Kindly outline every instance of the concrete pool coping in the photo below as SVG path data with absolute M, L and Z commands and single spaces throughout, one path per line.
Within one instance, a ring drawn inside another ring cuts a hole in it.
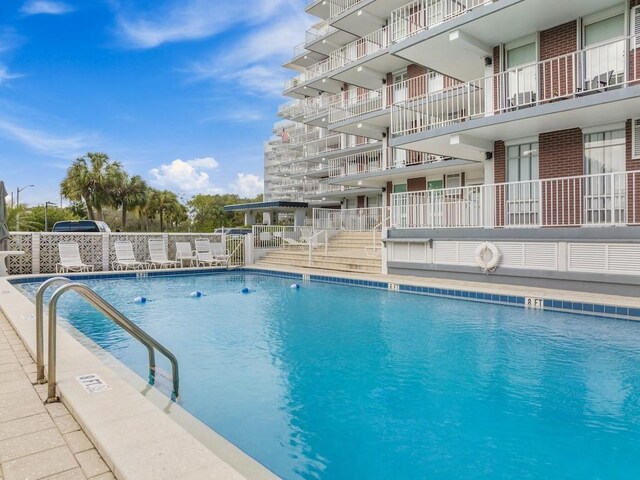
M 98 347 L 91 348 L 90 341 L 79 341 L 73 334 L 59 329 L 58 389 L 62 400 L 76 418 L 116 476 L 121 479 L 140 479 L 253 478 L 258 479 L 277 478 L 274 474 L 202 423 L 156 389 L 148 386 L 140 377 Z M 337 279 L 374 282 L 407 286 L 444 288 L 546 299 L 565 300 L 569 302 L 590 302 L 638 308 L 640 301 L 632 297 L 462 281 L 392 275 L 353 273 L 304 268 L 248 265 L 235 271 L 259 272 L 303 276 L 319 276 L 318 281 Z M 33 303 L 3 277 L 0 281 L 0 308 L 33 356 L 35 341 L 35 335 L 33 322 L 35 309 Z M 91 395 L 76 381 L 75 377 L 94 372 L 112 387 L 110 391 Z M 191 268 L 163 270 L 160 274 L 226 272 L 226 269 Z M 90 278 L 130 276 L 132 272 L 95 272 Z M 54 274 L 8 277 L 12 280 L 40 281 Z M 86 274 L 69 274 L 69 278 L 86 278 Z

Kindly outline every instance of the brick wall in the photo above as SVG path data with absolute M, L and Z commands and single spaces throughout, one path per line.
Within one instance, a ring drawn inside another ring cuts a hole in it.
M 389 181 L 389 182 L 386 183 L 386 196 L 387 206 L 391 207 L 391 195 L 393 188 L 393 183 Z
M 499 184 L 506 182 L 506 149 L 504 141 L 495 141 L 494 144 L 493 156 L 494 168 L 494 183 Z M 496 227 L 504 225 L 505 211 L 505 203 L 504 188 L 496 188 L 496 208 L 494 222 Z
M 365 208 L 365 196 L 358 196 L 357 199 L 357 208 Z
M 501 69 L 501 46 L 495 46 L 493 49 L 493 71 L 494 75 L 500 73 Z M 499 82 L 494 80 L 493 85 L 493 97 L 494 95 L 493 103 L 494 111 L 497 111 L 499 108 L 501 91 L 500 93 Z
M 418 177 L 416 178 L 411 178 L 407 179 L 407 190 L 410 191 L 422 191 L 426 190 L 426 178 L 424 177 Z
M 577 35 L 577 21 L 570 22 L 551 28 L 540 33 L 540 61 L 558 58 L 552 62 L 547 62 L 540 65 L 539 78 L 544 79 L 544 91 L 540 92 L 541 101 L 554 98 L 563 97 L 573 94 L 574 90 L 573 65 L 573 57 L 566 55 L 578 50 Z
M 539 134 L 539 174 L 541 179 L 561 177 L 583 175 L 584 171 L 583 137 L 581 129 L 577 128 Z

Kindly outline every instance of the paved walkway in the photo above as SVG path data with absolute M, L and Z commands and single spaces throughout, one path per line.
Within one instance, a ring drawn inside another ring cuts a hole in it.
M 90 441 L 62 402 L 44 406 L 43 401 L 46 396 L 46 385 L 32 385 L 36 370 L 34 361 L 5 317 L 0 312 L 0 480 L 34 480 L 39 479 L 74 480 L 78 479 L 107 480 L 115 478 Z

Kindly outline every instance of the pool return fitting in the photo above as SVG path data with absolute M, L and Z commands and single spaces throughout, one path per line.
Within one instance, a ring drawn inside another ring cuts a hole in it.
M 145 346 L 148 350 L 149 362 L 149 384 L 154 385 L 156 372 L 155 349 L 163 354 L 170 362 L 172 367 L 173 387 L 172 398 L 177 398 L 179 391 L 179 373 L 177 359 L 170 351 L 154 339 L 86 285 L 79 283 L 73 283 L 70 279 L 63 277 L 54 277 L 44 282 L 38 289 L 36 295 L 36 349 L 37 383 L 48 383 L 48 397 L 45 403 L 52 403 L 58 401 L 56 393 L 56 363 L 57 305 L 58 300 L 67 291 L 74 291 Z M 55 290 L 49 302 L 48 331 L 48 377 L 45 381 L 44 371 L 43 334 L 43 310 L 44 294 L 47 288 L 56 283 L 64 284 Z

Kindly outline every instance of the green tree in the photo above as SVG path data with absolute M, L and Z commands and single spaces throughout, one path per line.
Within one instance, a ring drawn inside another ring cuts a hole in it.
M 112 204 L 113 197 L 111 193 L 122 174 L 122 168 L 119 162 L 110 161 L 108 155 L 104 153 L 90 152 L 84 156 L 77 158 L 68 169 L 65 177 L 60 184 L 61 192 L 64 197 L 72 201 L 82 201 L 86 206 L 89 218 L 103 220 L 103 208 Z
M 129 177 L 127 173 L 122 170 L 117 174 L 116 182 L 111 192 L 112 198 L 112 203 L 115 208 L 122 208 L 122 229 L 126 232 L 127 224 L 127 211 L 144 206 L 148 200 L 149 188 L 141 176 L 137 175 Z
M 19 229 L 22 231 L 44 231 L 45 217 L 45 210 L 44 206 L 40 206 L 28 207 L 23 204 L 18 207 L 8 208 L 8 222 L 9 229 L 14 231 L 18 229 L 18 216 L 19 218 Z M 53 226 L 57 221 L 70 220 L 77 220 L 82 219 L 70 208 L 59 208 L 50 206 L 47 210 L 48 224 L 49 232 Z

